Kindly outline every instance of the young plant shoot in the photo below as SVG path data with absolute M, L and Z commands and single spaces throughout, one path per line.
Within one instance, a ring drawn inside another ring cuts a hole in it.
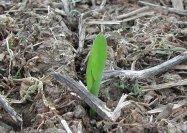
M 88 90 L 93 94 L 93 95 L 98 96 L 100 87 L 100 84 L 102 79 L 103 71 L 105 67 L 107 56 L 107 43 L 106 39 L 102 33 L 101 33 L 99 34 L 98 34 L 93 42 L 93 45 L 91 49 L 87 65 L 86 74 L 86 81 Z

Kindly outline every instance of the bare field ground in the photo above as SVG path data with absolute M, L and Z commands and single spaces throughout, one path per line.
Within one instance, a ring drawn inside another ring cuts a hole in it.
M 16 132 L 33 133 L 37 132 L 46 133 L 111 133 L 158 133 L 182 133 L 187 132 L 187 41 L 187 0 L 144 0 L 140 1 L 136 0 L 1 0 L 0 3 L 0 132 L 5 133 L 12 133 Z M 86 84 L 85 78 L 87 59 L 95 36 L 102 31 L 107 39 L 107 61 L 98 99 L 85 90 Z M 95 116 L 89 113 L 90 108 L 96 108 Z

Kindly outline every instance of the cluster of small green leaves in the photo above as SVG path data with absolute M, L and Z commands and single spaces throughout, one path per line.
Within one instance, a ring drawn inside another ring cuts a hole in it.
M 139 96 L 143 95 L 143 91 L 142 93 L 143 87 L 139 84 L 138 83 L 136 80 L 135 83 L 132 85 L 122 82 L 115 83 L 115 87 L 116 85 L 117 89 L 120 89 L 125 90 L 129 92 L 129 95 L 138 96 Z

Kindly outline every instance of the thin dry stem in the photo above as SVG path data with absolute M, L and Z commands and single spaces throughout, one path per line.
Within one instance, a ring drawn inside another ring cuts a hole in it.
M 16 123 L 17 125 L 22 126 L 23 121 L 20 115 L 11 107 L 7 101 L 4 96 L 0 95 L 0 104 L 3 109 L 7 111 L 7 112 L 12 118 Z
M 57 73 L 53 73 L 52 75 L 54 79 L 58 81 L 58 82 L 67 86 L 73 91 L 80 96 L 83 101 L 87 103 L 90 107 L 96 110 L 97 114 L 101 116 L 104 119 L 111 121 L 116 121 L 118 117 L 119 117 L 121 113 L 121 109 L 125 107 L 131 103 L 130 101 L 123 101 L 126 99 L 127 95 L 122 95 L 122 96 L 115 110 L 113 111 L 111 111 L 108 107 L 107 109 L 106 103 L 102 101 L 98 98 L 93 95 L 89 92 L 88 92 L 86 87 L 80 84 L 73 79 L 66 76 L 62 76 L 61 74 Z
M 131 79 L 144 79 L 152 77 L 166 71 L 183 62 L 187 60 L 187 51 L 183 53 L 163 63 L 154 67 L 153 67 L 146 69 L 138 71 L 130 70 L 111 70 L 105 71 L 103 78 L 103 79 L 107 79 L 111 77 L 121 77 Z

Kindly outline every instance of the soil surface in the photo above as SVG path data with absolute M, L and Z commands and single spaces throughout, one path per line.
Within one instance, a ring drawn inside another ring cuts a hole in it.
M 104 119 L 96 113 L 90 116 L 90 108 L 80 96 L 73 92 L 71 88 L 59 83 L 51 77 L 51 72 L 58 72 L 86 85 L 86 69 L 88 57 L 94 38 L 101 32 L 106 36 L 107 42 L 107 60 L 105 70 L 143 70 L 158 65 L 187 51 L 187 1 L 183 1 L 183 9 L 175 9 L 172 0 L 144 0 L 143 2 L 151 3 L 151 6 L 136 0 L 0 0 L 0 94 L 8 104 L 21 120 L 15 120 L 4 107 L 0 105 L 0 132 L 4 133 L 15 132 L 33 133 L 37 132 L 46 133 L 63 133 L 67 132 L 80 133 L 111 133 L 141 133 L 145 132 L 150 133 L 158 132 L 162 133 L 166 132 L 179 133 L 187 132 L 187 62 L 183 62 L 171 69 L 169 69 L 159 75 L 151 76 L 145 79 L 125 79 L 121 76 L 113 77 L 107 80 L 103 80 L 100 89 L 99 97 L 111 110 L 115 109 L 122 94 L 127 94 L 127 100 L 131 101 L 134 103 L 122 109 L 120 117 L 114 122 L 109 121 Z M 173 85 L 180 82 L 182 84 Z

